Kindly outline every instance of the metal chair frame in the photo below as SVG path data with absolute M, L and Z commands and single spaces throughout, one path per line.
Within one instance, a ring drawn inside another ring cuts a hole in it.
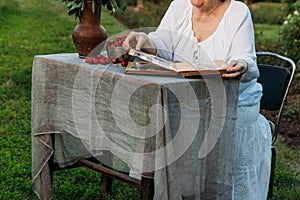
M 258 52 L 256 53 L 257 57 L 263 57 L 261 56 L 268 57 L 272 57 L 281 61 L 284 61 L 288 63 L 290 68 L 286 67 L 283 67 L 288 69 L 290 73 L 290 77 L 287 77 L 288 81 L 284 88 L 284 94 L 280 103 L 280 105 L 279 109 L 274 109 L 279 112 L 277 114 L 276 121 L 274 122 L 267 120 L 269 121 L 272 132 L 272 145 L 271 170 L 269 188 L 268 195 L 271 199 L 273 195 L 274 174 L 275 170 L 276 152 L 274 145 L 275 142 L 278 136 L 280 122 L 284 107 L 286 103 L 286 99 L 291 85 L 293 80 L 296 68 L 294 61 L 287 57 L 280 55 L 276 53 L 268 52 Z M 262 64 L 258 63 L 259 68 L 263 68 L 263 65 L 269 65 L 266 63 L 267 64 Z M 277 65 L 272 65 L 270 66 L 277 67 L 282 67 Z M 261 109 L 264 109 L 262 106 Z

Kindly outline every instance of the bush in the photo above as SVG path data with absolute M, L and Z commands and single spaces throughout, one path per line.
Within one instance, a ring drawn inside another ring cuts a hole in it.
M 260 3 L 256 3 L 249 5 L 254 23 L 258 23 L 275 24 L 282 24 L 284 18 L 287 14 L 287 12 L 286 5 L 282 3 L 274 3 L 262 2 L 258 2 Z
M 285 55 L 289 57 L 295 61 L 295 62 L 299 62 L 300 60 L 300 1 L 299 1 L 294 4 L 294 11 L 288 15 L 283 23 L 281 28 L 281 32 L 283 39 L 283 44 L 284 50 Z
M 154 3 L 150 1 L 144 1 L 144 8 L 137 10 L 133 7 L 127 7 L 127 11 L 126 12 L 122 14 L 117 16 L 117 18 L 122 19 L 122 20 L 127 22 L 129 24 L 127 24 L 130 28 L 145 27 L 157 27 L 159 24 L 163 16 L 169 5 L 172 0 L 163 0 L 158 3 Z
M 289 13 L 293 11 L 293 4 L 298 0 L 284 0 L 284 1 L 287 5 L 287 10 Z

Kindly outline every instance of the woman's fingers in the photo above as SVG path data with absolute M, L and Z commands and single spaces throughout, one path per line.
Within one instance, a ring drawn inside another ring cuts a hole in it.
M 156 54 L 156 48 L 154 44 L 148 37 L 145 33 L 141 32 L 130 32 L 129 34 L 123 43 L 122 47 L 126 50 L 131 50 L 129 49 L 133 48 L 140 51 L 141 50 L 147 52 L 147 53 Z
M 144 37 L 141 37 L 141 35 L 137 35 L 137 41 L 136 39 L 137 42 L 135 48 L 135 49 L 139 51 L 143 49 L 146 45 L 146 39 L 148 38 Z
M 226 73 L 222 74 L 222 77 L 225 78 L 236 78 L 242 75 L 242 73 L 238 72 L 233 72 L 231 73 Z
M 123 43 L 122 47 L 126 50 L 131 50 L 129 49 L 133 48 L 137 50 L 140 50 L 145 46 L 145 42 L 147 38 L 145 37 L 148 37 L 143 35 L 145 34 L 136 32 L 130 32 Z
M 242 60 L 238 60 L 236 61 L 232 61 L 227 65 L 226 69 L 227 73 L 223 74 L 222 73 L 222 77 L 227 78 L 236 78 L 240 76 L 246 72 L 248 67 L 247 65 L 248 65 L 246 61 Z
M 135 48 L 137 41 L 136 36 L 136 32 L 130 32 L 124 41 L 122 45 L 122 48 L 126 50 L 130 50 L 131 48 Z

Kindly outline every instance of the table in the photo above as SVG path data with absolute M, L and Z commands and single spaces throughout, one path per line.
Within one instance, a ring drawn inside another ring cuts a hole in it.
M 234 172 L 235 130 L 237 118 L 238 92 L 239 80 L 224 80 L 218 75 L 212 75 L 195 78 L 152 76 L 128 75 L 124 73 L 125 69 L 112 64 L 104 65 L 88 65 L 74 53 L 67 54 L 56 54 L 35 56 L 33 65 L 32 78 L 32 174 L 33 188 L 42 200 L 52 198 L 51 171 L 48 164 L 54 160 L 62 168 L 68 167 L 80 159 L 91 157 L 100 158 L 103 152 L 109 151 L 116 158 L 111 167 L 123 170 L 129 170 L 121 163 L 126 163 L 132 174 L 143 175 L 147 173 L 154 174 L 154 199 L 231 199 Z M 51 140 L 51 135 L 55 135 L 55 141 Z

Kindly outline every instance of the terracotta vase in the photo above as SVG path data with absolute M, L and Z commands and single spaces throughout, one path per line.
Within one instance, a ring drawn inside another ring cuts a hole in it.
M 102 42 L 106 40 L 107 36 L 106 30 L 102 27 L 100 23 L 101 21 L 101 1 L 96 2 L 96 9 L 94 14 L 92 11 L 92 1 L 88 0 L 86 0 L 85 3 L 84 8 L 81 14 L 79 23 L 74 29 L 72 35 L 73 41 L 79 55 L 79 57 L 84 58 L 88 55 L 92 53 L 92 51 L 96 46 L 98 50 L 99 49 L 102 49 L 101 46 L 97 47 L 99 44 L 103 43 L 102 48 L 104 44 L 105 43 Z

